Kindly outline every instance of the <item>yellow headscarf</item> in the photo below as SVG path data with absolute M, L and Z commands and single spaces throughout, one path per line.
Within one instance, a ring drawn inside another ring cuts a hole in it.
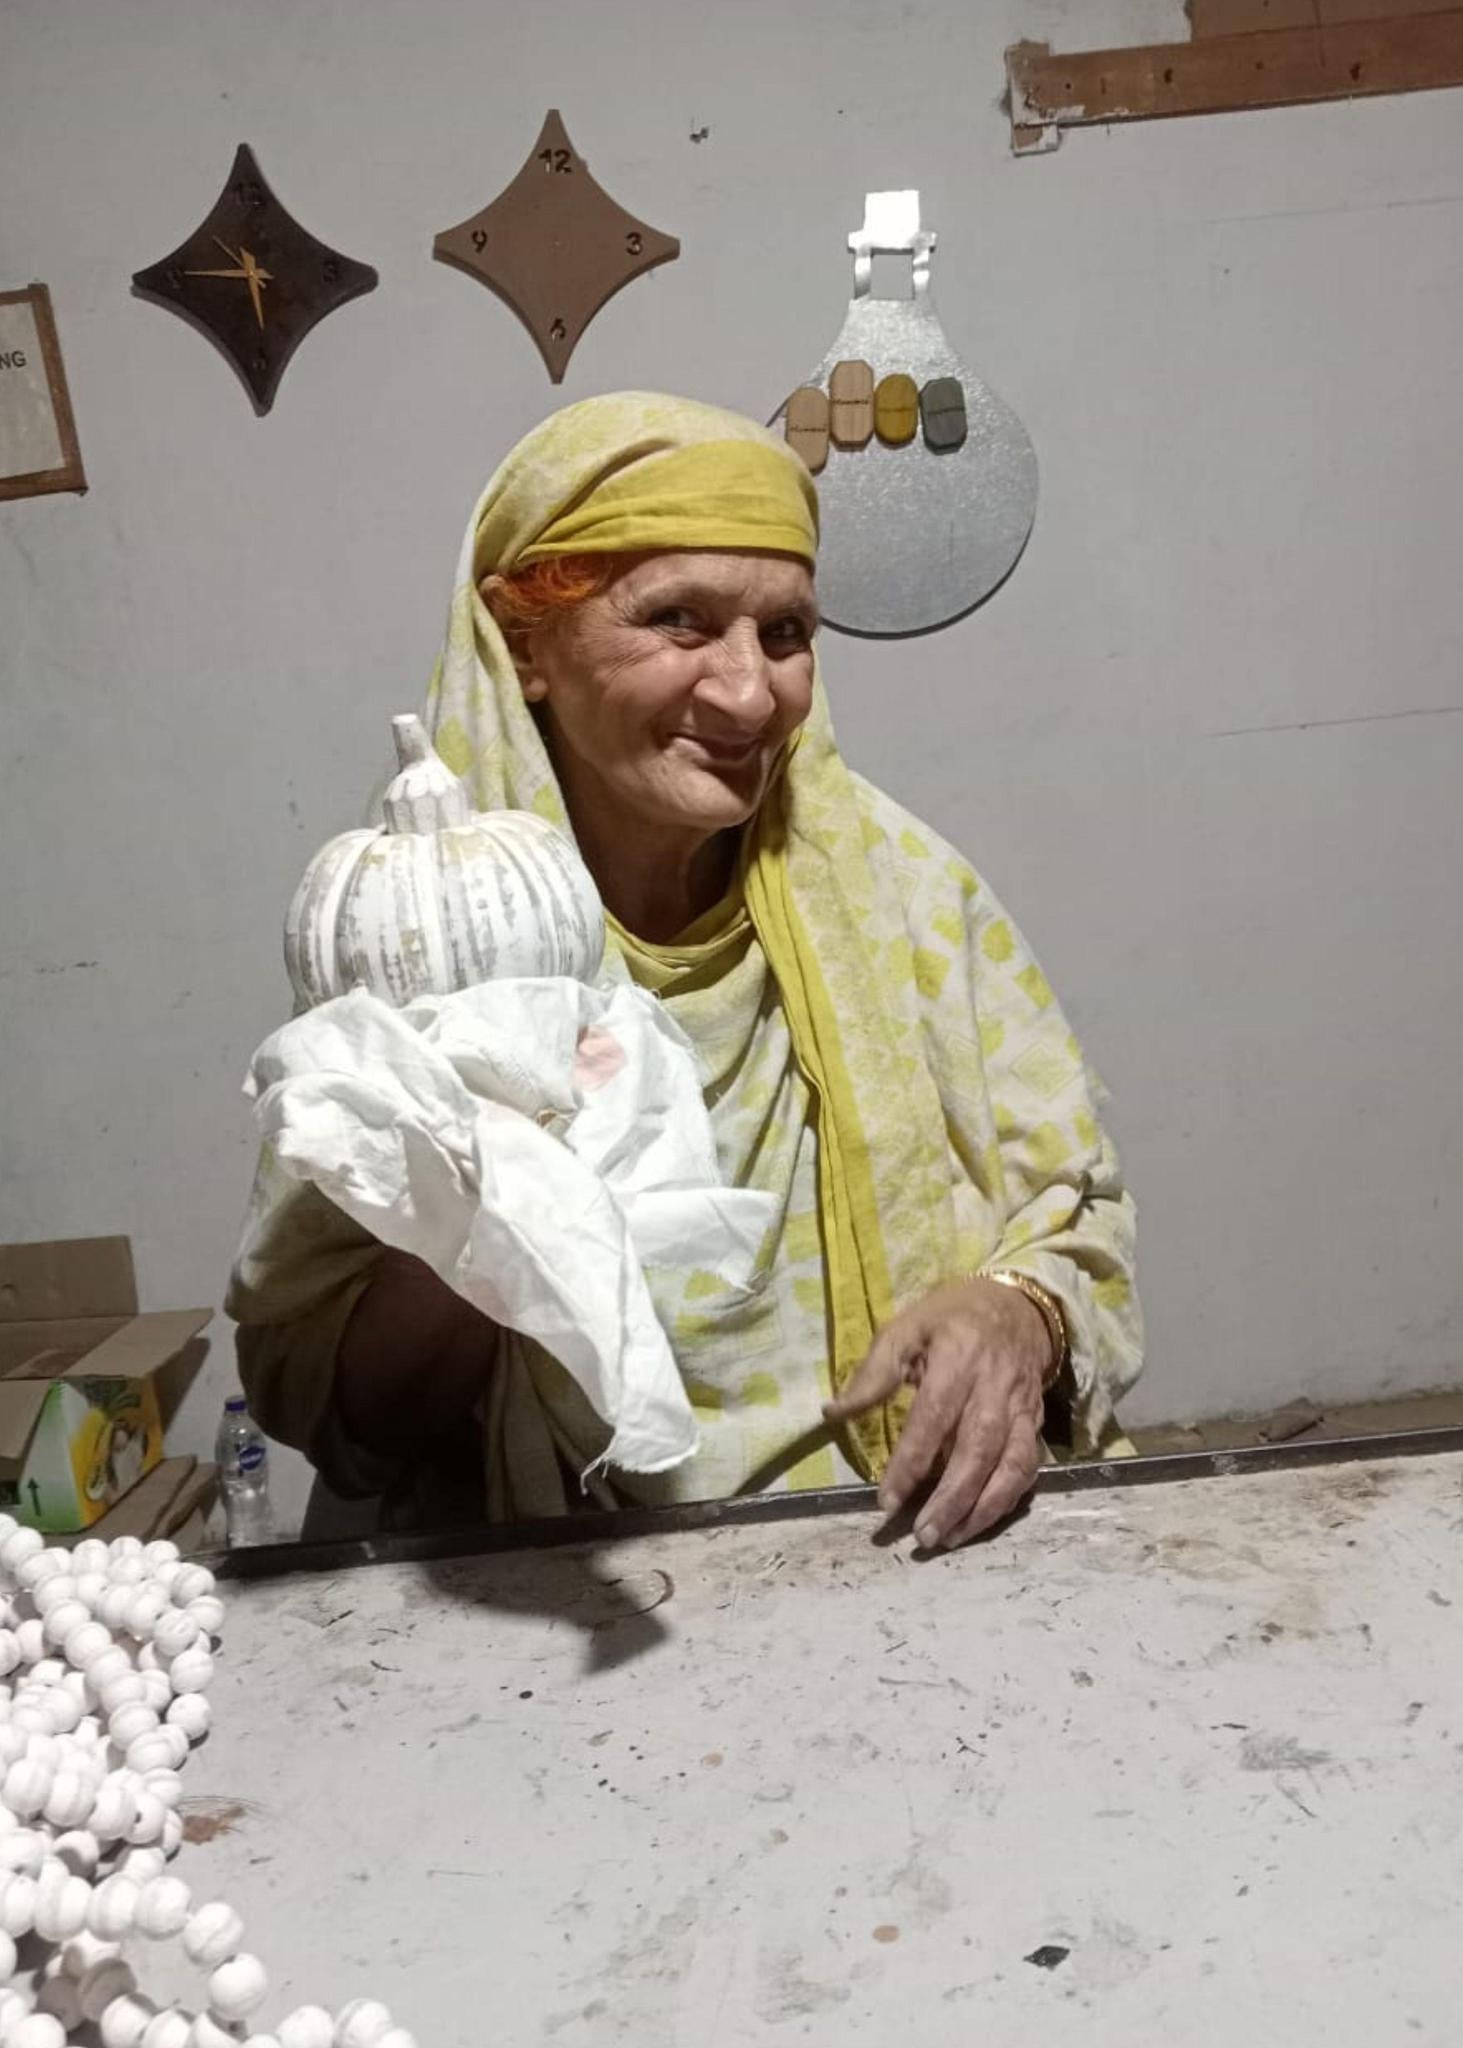
M 782 996 L 797 1060 L 817 1104 L 819 1202 L 832 1325 L 829 1363 L 835 1389 L 848 1383 L 877 1329 L 897 1308 L 959 1269 L 944 1112 L 923 1046 L 912 953 L 890 868 L 864 840 L 863 813 L 833 737 L 821 684 L 815 677 L 814 708 L 743 842 L 745 905 Z M 805 468 L 785 443 L 748 419 L 694 401 L 631 393 L 584 400 L 553 415 L 520 443 L 488 484 L 465 535 L 443 654 L 429 692 L 427 715 L 440 754 L 468 783 L 480 808 L 527 808 L 572 831 L 543 739 L 523 699 L 506 641 L 477 590 L 480 579 L 552 553 L 757 546 L 814 558 L 817 500 Z M 880 1411 L 853 1424 L 851 1450 L 869 1477 L 880 1473 L 897 1431 L 897 1417 Z M 667 953 L 620 934 L 620 949 L 636 978 L 664 987 Z

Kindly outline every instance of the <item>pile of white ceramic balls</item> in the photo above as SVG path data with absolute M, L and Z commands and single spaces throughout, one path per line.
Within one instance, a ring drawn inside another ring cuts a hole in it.
M 207 1692 L 224 1611 L 207 1568 L 183 1561 L 173 1543 L 84 1539 L 68 1552 L 0 1513 L 0 2048 L 63 2048 L 73 2036 L 125 2048 L 416 2048 L 380 2002 L 358 1998 L 335 2015 L 312 2004 L 293 2010 L 272 2032 L 248 2032 L 268 1994 L 265 1966 L 244 1948 L 242 1918 L 225 1902 L 194 1903 L 188 1885 L 167 1870 L 183 1841 L 180 1767 L 211 1725 Z M 206 1978 L 206 1997 L 197 2012 L 151 2002 L 141 1990 L 125 1944 L 135 1937 L 176 1940 Z

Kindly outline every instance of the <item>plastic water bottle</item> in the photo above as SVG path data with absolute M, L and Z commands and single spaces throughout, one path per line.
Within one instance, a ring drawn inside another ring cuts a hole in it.
M 272 1529 L 268 1490 L 267 1443 L 248 1413 L 246 1400 L 241 1394 L 227 1398 L 216 1438 L 215 1453 L 227 1521 L 228 1543 L 232 1547 L 270 1542 Z

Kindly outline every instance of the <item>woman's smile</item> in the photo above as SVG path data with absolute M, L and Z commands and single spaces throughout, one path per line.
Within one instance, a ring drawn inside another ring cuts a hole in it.
M 746 765 L 760 755 L 765 742 L 765 733 L 749 738 L 714 738 L 693 732 L 678 732 L 672 736 L 675 741 L 704 756 L 714 767 L 733 768 Z

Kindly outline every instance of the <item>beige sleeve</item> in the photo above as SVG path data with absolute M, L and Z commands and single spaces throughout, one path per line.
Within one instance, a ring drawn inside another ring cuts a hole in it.
M 262 1152 L 224 1307 L 237 1324 L 236 1343 L 240 1375 L 255 1418 L 269 1435 L 312 1455 L 331 1406 L 337 1351 L 347 1322 L 384 1248 L 314 1188 L 283 1173 L 267 1145 Z
M 1135 1283 L 1136 1213 L 1112 1142 L 1100 1120 L 1101 1089 L 1025 939 L 987 888 L 983 890 L 976 924 L 979 974 L 978 1020 L 998 1142 L 1005 1212 L 999 1241 L 983 1265 L 1026 1272 L 1061 1301 L 1070 1339 L 1075 1396 L 1073 1419 L 1078 1448 L 1095 1449 L 1116 1429 L 1115 1406 L 1142 1370 L 1143 1324 Z
M 951 1145 L 973 1182 L 990 1194 L 993 1231 L 978 1260 L 982 1268 L 1023 1270 L 1052 1293 L 1064 1310 L 1072 1352 L 1074 1440 L 1085 1450 L 1106 1442 L 1117 1427 L 1115 1407 L 1142 1369 L 1143 1325 L 1135 1278 L 1136 1212 L 1113 1144 L 1101 1121 L 1104 1094 L 1031 948 L 995 894 L 951 847 L 865 784 L 871 814 L 901 858 L 898 873 L 913 953 L 912 970 L 923 1000 L 929 1056 L 949 1122 Z

